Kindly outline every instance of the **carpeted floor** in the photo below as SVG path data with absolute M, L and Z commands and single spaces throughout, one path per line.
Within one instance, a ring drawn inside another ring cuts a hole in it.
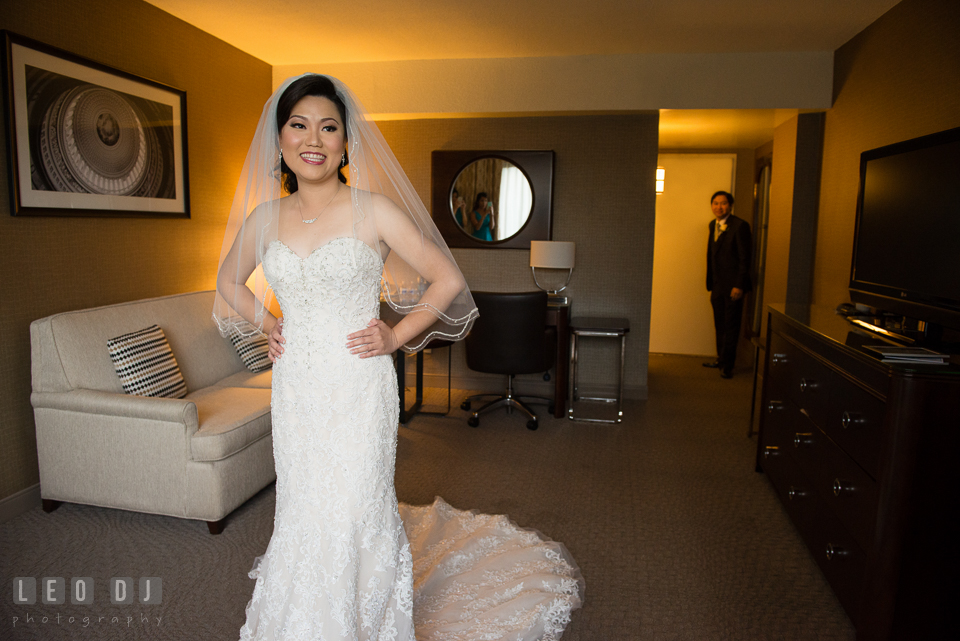
M 438 494 L 455 507 L 509 515 L 516 522 L 565 543 L 579 564 L 586 582 L 586 604 L 574 614 L 563 641 L 593 640 L 854 639 L 852 626 L 781 508 L 765 476 L 753 472 L 756 439 L 746 439 L 752 377 L 744 370 L 727 382 L 689 357 L 651 356 L 648 401 L 626 403 L 624 423 L 618 426 L 578 423 L 542 416 L 539 431 L 527 431 L 524 418 L 501 411 L 484 416 L 478 429 L 467 428 L 457 397 L 450 417 L 418 416 L 400 430 L 396 485 L 401 502 L 428 503 Z M 0 526 L 0 574 L 9 591 L 14 577 L 92 577 L 96 583 L 95 602 L 88 606 L 57 605 L 12 606 L 12 594 L 0 598 L 0 639 L 118 639 L 235 640 L 254 582 L 245 576 L 255 556 L 263 553 L 272 529 L 274 491 L 271 485 L 232 514 L 221 536 L 209 536 L 204 523 L 70 504 L 48 515 L 38 508 Z M 106 590 L 108 579 L 112 577 L 161 577 L 162 605 L 110 605 Z

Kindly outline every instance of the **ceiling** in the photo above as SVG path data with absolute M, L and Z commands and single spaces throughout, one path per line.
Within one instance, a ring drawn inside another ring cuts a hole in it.
M 146 0 L 153 5 L 274 66 L 304 64 L 418 60 L 670 53 L 792 52 L 834 51 L 893 6 L 900 0 L 590 0 L 484 0 L 476 3 L 445 0 L 353 0 L 349 3 L 294 0 Z M 773 128 L 797 110 L 665 110 L 661 112 L 661 147 L 754 147 L 773 138 Z
M 701 52 L 833 51 L 896 4 L 900 0 L 589 0 L 483 0 L 476 2 L 449 0 L 357 0 L 333 2 L 294 0 L 148 0 L 148 2 L 272 65 L 402 60 Z

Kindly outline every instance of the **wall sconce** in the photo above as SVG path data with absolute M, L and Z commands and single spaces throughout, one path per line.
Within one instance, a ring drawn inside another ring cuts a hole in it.
M 549 304 L 555 306 L 564 306 L 569 304 L 569 297 L 557 295 L 566 288 L 570 281 L 575 263 L 575 243 L 560 241 L 531 241 L 530 265 L 535 282 L 540 289 L 547 292 L 549 296 Z M 562 286 L 557 289 L 548 289 L 539 283 L 537 276 L 537 268 L 544 269 L 567 270 L 566 279 Z
M 665 169 L 662 167 L 658 167 L 656 170 L 656 194 L 660 195 L 664 192 L 665 173 Z

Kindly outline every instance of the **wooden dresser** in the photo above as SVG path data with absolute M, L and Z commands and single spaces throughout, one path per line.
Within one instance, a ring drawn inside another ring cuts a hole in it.
M 960 368 L 954 366 L 890 366 L 871 356 L 862 346 L 883 343 L 824 308 L 770 306 L 756 469 L 767 474 L 794 524 L 857 629 L 857 640 L 960 638 L 960 589 L 958 489 L 960 485 Z

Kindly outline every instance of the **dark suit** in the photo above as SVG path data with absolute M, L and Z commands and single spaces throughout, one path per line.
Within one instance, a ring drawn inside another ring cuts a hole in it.
M 710 292 L 715 324 L 717 353 L 720 368 L 725 371 L 733 370 L 740 330 L 745 296 L 735 301 L 730 299 L 732 288 L 740 288 L 745 294 L 752 290 L 750 271 L 752 256 L 752 245 L 750 227 L 745 221 L 731 214 L 726 219 L 726 229 L 714 240 L 717 220 L 710 221 L 707 262 L 707 288 Z

